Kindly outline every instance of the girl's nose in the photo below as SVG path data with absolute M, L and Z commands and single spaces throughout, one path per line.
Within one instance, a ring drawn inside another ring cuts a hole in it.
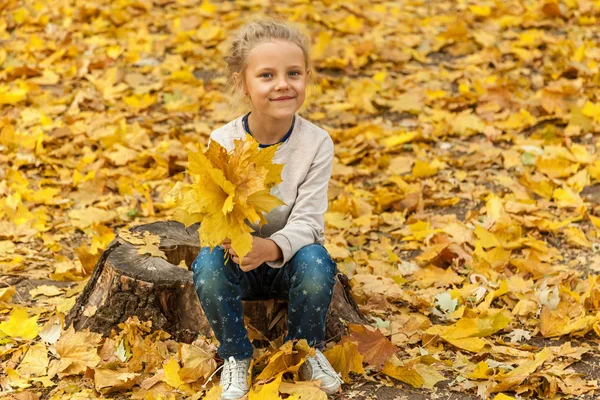
M 277 82 L 276 89 L 279 90 L 285 89 L 289 88 L 289 84 L 286 78 L 284 77 L 282 78 L 280 78 Z

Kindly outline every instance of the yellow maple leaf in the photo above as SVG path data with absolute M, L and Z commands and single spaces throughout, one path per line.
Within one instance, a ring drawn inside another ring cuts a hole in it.
M 424 380 L 422 376 L 413 368 L 400 365 L 397 365 L 391 361 L 387 361 L 384 366 L 382 372 L 385 374 L 403 382 L 407 383 L 416 388 L 420 388 L 424 384 Z
M 31 386 L 28 379 L 25 377 L 20 376 L 20 374 L 15 369 L 11 368 L 6 368 L 6 375 L 8 379 L 8 383 L 9 383 L 11 387 L 18 388 L 27 388 Z
M 162 380 L 169 385 L 176 389 L 180 388 L 185 384 L 179 375 L 180 367 L 178 362 L 172 356 L 164 367 L 164 376 Z
M 335 28 L 341 32 L 352 33 L 358 33 L 362 31 L 363 27 L 363 20 L 357 17 L 353 14 L 351 14 L 343 20 L 336 24 Z
M 575 162 L 584 164 L 588 164 L 592 163 L 595 159 L 594 155 L 589 153 L 589 152 L 585 146 L 577 144 L 572 144 L 569 149 L 571 153 L 572 157 L 570 159 Z
M 452 325 L 446 326 L 436 325 L 428 329 L 426 333 L 434 335 L 438 335 L 449 343 L 457 347 L 473 352 L 478 352 L 482 350 L 486 343 L 481 337 L 489 336 L 498 331 L 502 330 L 511 322 L 511 315 L 501 310 L 488 310 L 487 313 L 475 318 L 464 317 Z
M 509 390 L 513 390 L 539 367 L 545 362 L 553 358 L 552 349 L 546 348 L 535 355 L 535 359 L 523 362 L 515 369 L 501 376 L 496 376 L 496 380 L 500 382 L 492 388 L 491 393 Z
M 490 375 L 490 369 L 488 364 L 487 361 L 482 361 L 478 363 L 477 363 L 473 369 L 473 371 L 467 374 L 466 377 L 470 379 L 481 380 L 485 380 L 489 379 Z
M 28 91 L 27 86 L 22 83 L 19 88 L 12 88 L 8 86 L 4 85 L 0 86 L 0 105 L 9 104 L 13 105 L 18 103 L 26 98 Z
M 49 274 L 51 278 L 58 281 L 78 281 L 84 279 L 86 274 L 85 270 L 81 264 L 72 260 L 66 258 L 62 260 L 55 263 L 55 269 L 54 273 Z
M 600 122 L 600 103 L 593 103 L 589 101 L 587 101 L 582 110 L 583 115 L 593 118 L 596 122 Z
M 342 340 L 342 342 L 338 344 L 331 349 L 325 352 L 324 354 L 330 362 L 334 369 L 342 374 L 342 378 L 346 383 L 350 382 L 349 372 L 353 372 L 361 374 L 366 373 L 362 366 L 363 360 L 363 356 L 359 353 L 357 344 L 349 340 Z
M 166 260 L 167 258 L 165 253 L 158 247 L 160 243 L 160 236 L 151 233 L 145 230 L 143 239 L 145 244 L 137 248 L 137 254 L 143 255 L 146 254 L 150 254 L 151 256 L 158 257 L 162 258 Z
M 567 242 L 572 245 L 579 247 L 586 248 L 591 248 L 592 244 L 587 238 L 585 234 L 582 230 L 577 227 L 568 227 L 563 230 L 567 238 Z
M 506 395 L 502 393 L 501 393 L 494 397 L 494 400 L 515 400 L 515 398 L 511 396 Z
M 222 389 L 220 385 L 215 385 L 205 394 L 204 399 L 205 400 L 217 400 L 221 399 L 221 395 Z
M 347 95 L 348 101 L 356 108 L 372 114 L 377 112 L 377 110 L 373 105 L 372 101 L 380 88 L 380 85 L 375 82 L 371 79 L 362 79 L 347 88 Z
M 93 368 L 98 365 L 101 359 L 98 353 L 97 347 L 102 339 L 101 335 L 93 332 L 85 331 L 75 332 L 72 325 L 67 330 L 63 332 L 60 338 L 56 344 L 56 351 L 61 356 L 56 371 L 60 377 L 78 374 L 85 372 L 88 367 Z
M 42 376 L 46 375 L 49 362 L 48 354 L 48 350 L 45 345 L 41 343 L 30 346 L 17 369 L 20 375 L 29 376 Z
M 116 60 L 122 52 L 123 51 L 121 47 L 119 45 L 115 45 L 113 46 L 109 46 L 106 50 L 106 55 L 111 58 Z
M 490 15 L 491 15 L 491 10 L 490 6 L 484 5 L 486 6 L 470 6 L 469 8 L 472 13 L 478 16 L 486 17 Z
M 149 93 L 142 95 L 135 95 L 135 94 L 131 96 L 123 97 L 123 101 L 130 107 L 134 109 L 137 113 L 138 112 L 145 109 L 151 106 L 155 103 L 157 99 L 157 95 L 153 95 Z
M 390 100 L 388 103 L 393 111 L 400 112 L 405 112 L 418 113 L 423 107 L 423 94 L 418 92 L 410 91 L 396 96 L 394 100 Z
M 107 249 L 108 245 L 115 237 L 114 230 L 102 224 L 96 223 L 92 223 L 92 243 L 90 249 L 90 253 L 93 255 L 98 254 L 102 250 Z
M 498 239 L 495 235 L 479 225 L 477 225 L 474 231 L 478 238 L 477 244 L 478 243 L 484 248 L 496 247 L 501 245 Z
M 590 175 L 594 180 L 599 181 L 600 181 L 600 159 L 599 161 L 595 161 L 594 163 L 587 166 L 588 171 Z
M 453 115 L 450 123 L 454 132 L 463 136 L 470 136 L 479 132 L 483 132 L 486 126 L 482 120 L 476 115 L 474 115 L 469 112 L 463 112 L 457 115 Z
M 494 269 L 500 268 L 510 262 L 511 258 L 511 250 L 507 251 L 500 247 L 496 247 L 488 251 L 483 250 L 477 242 L 476 248 L 473 254 L 474 256 L 474 260 L 479 268 L 485 269 L 490 267 Z
M 28 314 L 26 308 L 15 307 L 12 312 L 8 321 L 0 322 L 0 330 L 10 337 L 30 340 L 35 338 L 38 334 L 38 329 L 37 324 L 38 316 L 28 318 Z
M 530 114 L 527 110 L 521 109 L 519 113 L 515 113 L 510 115 L 508 119 L 505 122 L 498 124 L 505 129 L 522 129 L 528 126 L 532 125 L 536 122 L 536 118 Z
M 464 279 L 464 277 L 460 276 L 450 268 L 446 269 L 441 268 L 431 265 L 427 267 L 419 269 L 412 274 L 417 283 L 417 286 L 425 288 L 430 286 L 443 287 L 461 283 Z
M 590 185 L 591 181 L 589 172 L 585 169 L 582 169 L 574 175 L 569 178 L 566 183 L 573 190 L 577 193 L 581 193 L 581 192 L 585 187 Z
M 417 132 L 412 131 L 406 132 L 401 131 L 393 132 L 393 135 L 381 139 L 381 143 L 388 149 L 391 149 L 402 144 L 410 142 L 417 136 Z
M 568 187 L 559 188 L 555 189 L 552 195 L 554 200 L 556 200 L 558 207 L 578 207 L 583 205 L 583 201 L 577 192 L 574 191 Z
M 287 394 L 292 395 L 299 400 L 327 400 L 327 394 L 320 389 L 320 385 L 319 381 L 302 381 L 292 383 L 282 382 L 279 387 L 279 392 Z M 292 397 L 288 397 L 289 400 Z
M 600 217 L 597 217 L 590 214 L 587 214 L 588 217 L 592 223 L 595 227 L 600 229 Z M 1 299 L 1 295 L 0 297 Z
M 536 169 L 551 178 L 561 178 L 570 176 L 574 174 L 579 169 L 579 164 L 574 164 L 568 160 L 560 158 L 540 157 L 535 161 Z
M 0 301 L 7 302 L 11 302 L 12 298 L 16 292 L 16 291 L 15 287 L 11 286 L 8 287 L 0 289 Z
M 413 167 L 412 172 L 412 176 L 418 178 L 432 176 L 436 174 L 439 170 L 438 165 L 434 162 L 430 163 L 417 159 Z
M 431 389 L 439 382 L 448 379 L 445 376 L 438 372 L 436 368 L 432 365 L 420 364 L 414 364 L 413 367 L 423 379 L 423 387 Z
M 216 362 L 213 355 L 207 352 L 199 346 L 194 346 L 186 344 L 181 344 L 181 357 L 183 366 L 179 372 L 179 376 L 183 382 L 190 383 L 202 378 L 205 380 L 209 377 L 216 368 Z
M 75 227 L 83 230 L 91 226 L 95 223 L 108 223 L 113 221 L 117 217 L 117 213 L 113 210 L 106 210 L 95 207 L 87 207 L 89 208 L 73 210 L 68 213 L 69 218 L 71 218 L 72 223 Z
M 255 381 L 259 382 L 270 379 L 274 376 L 288 372 L 296 373 L 305 360 L 308 355 L 314 356 L 314 350 L 312 350 L 305 339 L 301 339 L 294 345 L 293 341 L 288 341 L 281 346 L 269 359 L 267 366 L 263 370 L 257 377 Z
M 248 400 L 277 400 L 282 398 L 279 395 L 279 387 L 282 381 L 282 373 L 279 373 L 273 381 L 267 384 L 262 385 L 258 385 L 256 389 L 254 388 L 251 389 L 248 395 Z
M 346 229 L 352 227 L 352 222 L 347 217 L 345 213 L 339 212 L 330 212 L 325 213 L 324 218 L 327 225 L 337 229 Z
M 107 368 L 94 368 L 94 383 L 96 390 L 104 394 L 116 391 L 122 391 L 127 390 L 136 384 L 136 378 L 141 374 L 129 372 L 127 369 L 112 370 Z
M 146 254 L 150 254 L 151 256 L 160 257 L 166 260 L 167 259 L 166 255 L 159 247 L 161 240 L 160 236 L 147 231 L 141 232 L 134 232 L 124 229 L 119 232 L 119 237 L 134 245 L 137 249 L 137 254 L 143 255 Z
M 119 231 L 119 237 L 124 240 L 134 245 L 142 245 L 146 243 L 146 242 L 142 237 L 142 236 L 141 232 L 133 232 L 127 229 L 124 229 Z
M 331 32 L 325 31 L 319 32 L 319 34 L 313 45 L 312 51 L 312 55 L 315 60 L 319 60 L 326 54 L 326 50 L 328 49 L 330 45 L 332 40 L 332 36 Z
M 540 314 L 540 333 L 545 337 L 557 337 L 570 334 L 582 336 L 592 329 L 597 320 L 596 316 L 586 315 L 582 307 L 570 296 L 565 296 L 560 302 L 555 310 L 551 310 L 548 306 L 544 306 Z
M 80 247 L 73 249 L 77 255 L 86 274 L 90 274 L 93 272 L 95 265 L 100 257 L 100 254 L 91 254 L 90 250 L 87 245 L 88 244 L 83 243 Z M 94 238 L 93 245 L 96 239 Z
M 235 140 L 233 151 L 229 152 L 216 141 L 211 141 L 206 151 L 190 152 L 188 170 L 193 179 L 192 185 L 177 184 L 165 199 L 175 201 L 177 211 L 173 217 L 186 225 L 196 222 L 201 222 L 199 230 L 201 244 L 213 248 L 219 245 L 227 238 L 231 239 L 232 247 L 243 263 L 243 257 L 251 251 L 253 240 L 251 233 L 253 228 L 245 221 L 263 226 L 267 221 L 263 214 L 270 212 L 274 208 L 285 203 L 270 194 L 271 188 L 280 183 L 283 164 L 272 164 L 278 146 L 272 146 L 259 150 L 259 145 L 250 134 L 243 140 Z
M 64 293 L 64 291 L 57 287 L 52 285 L 41 285 L 39 286 L 38 286 L 34 289 L 29 290 L 29 294 L 30 294 L 32 298 L 34 298 L 41 295 L 49 297 L 60 295 Z

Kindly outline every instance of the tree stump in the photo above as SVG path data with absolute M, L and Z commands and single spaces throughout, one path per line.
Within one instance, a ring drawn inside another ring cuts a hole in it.
M 105 335 L 132 316 L 137 316 L 141 321 L 152 320 L 152 329 L 166 331 L 176 340 L 190 344 L 198 335 L 211 336 L 212 331 L 200 305 L 189 268 L 200 251 L 198 231 L 199 223 L 186 228 L 182 223 L 174 221 L 162 221 L 133 227 L 132 232 L 148 231 L 160 237 L 159 249 L 166 254 L 167 260 L 148 254 L 138 255 L 137 247 L 120 237 L 114 239 L 100 257 L 86 286 L 67 316 L 65 324 L 79 330 L 86 328 Z M 287 302 L 278 300 L 243 300 L 245 316 L 251 339 L 272 340 L 285 332 L 287 323 Z M 368 321 L 359 311 L 356 303 L 351 295 L 347 276 L 340 273 L 337 277 L 332 300 L 326 319 L 326 339 L 338 339 L 348 331 L 344 322 L 363 324 Z M 183 259 L 188 269 L 178 266 Z

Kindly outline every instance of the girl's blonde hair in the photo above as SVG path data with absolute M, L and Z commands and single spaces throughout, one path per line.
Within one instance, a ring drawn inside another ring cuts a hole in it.
M 260 44 L 275 40 L 284 40 L 296 44 L 303 52 L 306 68 L 310 71 L 309 80 L 314 75 L 309 54 L 310 43 L 309 38 L 296 27 L 286 22 L 270 19 L 263 19 L 250 22 L 242 26 L 233 38 L 228 53 L 224 58 L 227 65 L 229 76 L 229 93 L 233 108 L 237 108 L 240 104 L 243 97 L 240 94 L 232 77 L 234 73 L 239 73 L 241 80 L 238 84 L 243 84 L 247 65 L 248 56 L 251 50 Z

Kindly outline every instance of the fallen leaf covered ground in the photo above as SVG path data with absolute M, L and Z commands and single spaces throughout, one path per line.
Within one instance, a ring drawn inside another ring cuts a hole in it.
M 86 0 L 24 1 L 6 0 L 0 7 L 0 391 L 17 399 L 137 398 L 142 399 L 216 399 L 216 386 L 203 385 L 216 368 L 214 343 L 200 338 L 192 345 L 174 342 L 163 332 L 152 332 L 147 321 L 129 320 L 106 338 L 92 332 L 64 329 L 63 322 L 101 253 L 118 232 L 143 223 L 171 219 L 174 207 L 164 196 L 184 175 L 188 150 L 202 150 L 212 130 L 236 116 L 226 101 L 223 57 L 229 33 L 253 15 L 276 15 L 303 25 L 314 41 L 312 50 L 317 76 L 302 114 L 329 131 L 336 145 L 327 224 L 327 248 L 350 280 L 360 308 L 373 324 L 369 327 L 352 326 L 349 335 L 330 345 L 326 353 L 348 384 L 338 398 L 449 398 L 526 398 L 591 397 L 597 392 L 600 285 L 600 7 L 598 0 L 418 1 L 306 1 Z M 255 385 L 250 398 L 323 398 L 323 393 L 309 384 L 292 382 L 295 369 L 309 349 L 284 347 L 257 351 Z M 158 254 L 155 238 L 132 238 L 152 254 Z

